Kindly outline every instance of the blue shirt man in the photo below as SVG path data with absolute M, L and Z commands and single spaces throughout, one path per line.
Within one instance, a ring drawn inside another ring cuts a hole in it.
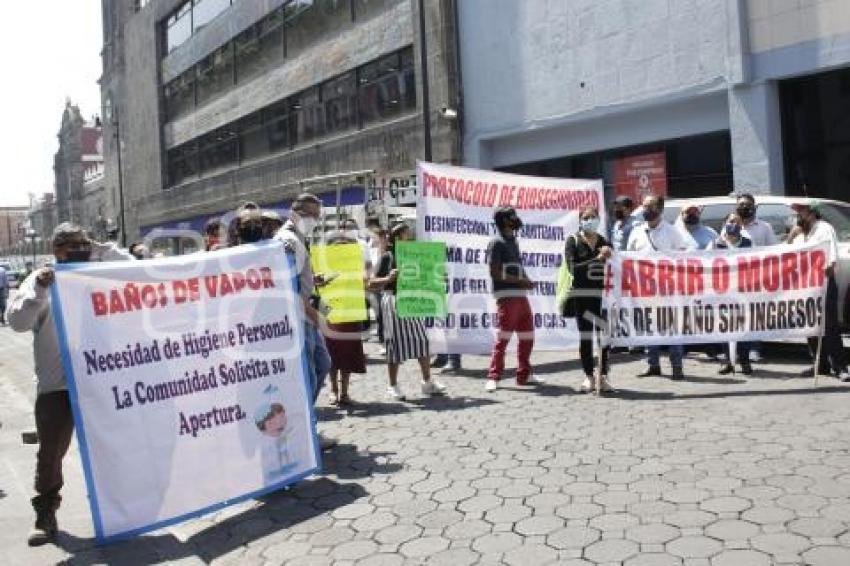
M 695 243 L 696 249 L 702 250 L 706 249 L 716 241 L 718 237 L 717 231 L 701 223 L 701 209 L 696 206 L 688 206 L 682 210 L 680 217 L 676 224 L 680 230 Z
M 613 209 L 613 213 L 615 220 L 611 228 L 609 239 L 612 245 L 613 251 L 621 251 L 625 250 L 632 230 L 635 225 L 640 219 L 632 215 L 634 208 L 634 204 L 631 198 L 622 194 L 615 199 Z

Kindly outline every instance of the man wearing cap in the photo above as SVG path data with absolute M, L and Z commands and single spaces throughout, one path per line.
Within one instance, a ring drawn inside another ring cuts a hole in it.
M 683 232 L 664 220 L 662 215 L 664 208 L 664 197 L 660 195 L 648 195 L 643 202 L 643 215 L 645 222 L 632 230 L 626 247 L 626 251 L 659 252 L 690 250 L 695 249 L 695 244 L 693 240 L 686 237 Z M 683 368 L 684 347 L 680 344 L 669 344 L 669 352 L 672 369 L 672 379 L 677 380 L 684 379 Z M 637 377 L 661 376 L 660 359 L 660 346 L 649 346 L 648 351 L 648 369 L 641 373 Z
M 794 244 L 802 244 L 827 243 L 828 248 L 826 265 L 827 287 L 825 303 L 825 316 L 821 348 L 820 367 L 807 369 L 802 373 L 802 377 L 813 377 L 815 371 L 827 375 L 831 368 L 842 382 L 850 381 L 846 356 L 841 336 L 838 315 L 838 290 L 835 278 L 835 273 L 838 256 L 837 238 L 834 228 L 827 222 L 822 220 L 818 200 L 792 205 L 797 214 L 797 225 L 789 232 L 785 243 Z M 816 357 L 818 342 L 817 337 L 809 337 L 808 342 L 811 354 Z
M 57 531 L 56 513 L 61 503 L 61 489 L 63 485 L 62 461 L 70 445 L 74 426 L 66 378 L 62 364 L 49 291 L 55 280 L 53 267 L 45 267 L 34 271 L 21 283 L 18 292 L 9 304 L 6 314 L 11 328 L 17 332 L 32 332 L 36 387 L 37 393 L 34 409 L 39 446 L 36 456 L 35 483 L 36 496 L 31 500 L 36 516 L 34 527 L 27 538 L 30 546 L 42 545 L 54 539 Z M 89 239 L 83 228 L 68 221 L 56 227 L 52 236 L 53 253 L 57 263 L 100 261 L 135 260 L 133 256 L 110 243 L 100 243 Z
M 682 209 L 680 216 L 677 222 L 677 227 L 681 229 L 686 237 L 693 240 L 696 249 L 703 250 L 708 248 L 711 244 L 717 240 L 718 236 L 716 231 L 710 227 L 705 225 L 701 221 L 701 216 L 702 208 L 695 205 L 690 205 Z
M 631 198 L 625 195 L 620 195 L 614 200 L 613 213 L 615 221 L 611 227 L 610 240 L 614 251 L 621 251 L 625 250 L 634 225 L 639 222 L 639 218 L 633 215 L 634 208 L 634 204 Z

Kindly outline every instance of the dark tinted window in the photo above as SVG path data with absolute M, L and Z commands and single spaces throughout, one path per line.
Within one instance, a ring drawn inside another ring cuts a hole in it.
M 325 107 L 325 124 L 327 133 L 346 130 L 357 126 L 356 90 L 355 75 L 353 71 L 327 82 L 322 86 L 321 97 Z
M 229 126 L 221 128 L 202 137 L 199 142 L 199 159 L 201 172 L 206 172 L 235 164 L 238 156 L 238 146 L 235 128 Z

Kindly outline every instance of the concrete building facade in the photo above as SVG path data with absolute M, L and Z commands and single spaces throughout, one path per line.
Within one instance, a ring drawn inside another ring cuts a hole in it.
M 460 38 L 465 106 L 464 141 L 468 165 L 544 175 L 604 178 L 610 195 L 660 189 L 679 197 L 726 194 L 734 190 L 758 193 L 811 194 L 845 199 L 850 180 L 850 129 L 846 110 L 850 105 L 850 2 L 839 0 L 581 0 L 566 2 L 536 0 L 466 0 L 460 3 Z
M 106 187 L 118 186 L 118 146 L 127 226 L 130 238 L 156 227 L 198 227 L 206 217 L 232 210 L 247 198 L 265 205 L 281 205 L 300 191 L 302 180 L 352 171 L 373 170 L 375 184 L 406 183 L 429 148 L 434 161 L 459 162 L 460 140 L 457 121 L 441 119 L 440 107 L 456 107 L 458 92 L 454 23 L 455 7 L 453 0 L 425 0 L 422 23 L 417 0 L 175 0 L 141 3 L 104 1 L 104 72 L 101 82 L 103 100 L 116 114 L 104 119 L 106 136 L 120 136 L 121 144 L 105 143 Z M 361 186 L 361 190 L 343 192 L 348 204 L 382 194 Z M 423 88 L 428 89 L 430 144 L 424 132 Z M 421 53 L 424 46 L 428 78 L 423 82 Z

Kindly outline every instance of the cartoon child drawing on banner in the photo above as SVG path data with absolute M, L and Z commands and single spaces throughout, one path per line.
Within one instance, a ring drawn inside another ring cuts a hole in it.
M 275 399 L 274 395 L 279 391 L 277 387 L 269 386 L 263 391 L 267 396 L 267 400 L 260 404 L 254 412 L 254 421 L 262 436 L 261 445 L 261 459 L 265 483 L 271 483 L 289 474 L 299 466 L 299 441 L 303 443 L 304 438 L 301 434 L 299 439 L 298 429 L 300 422 L 296 415 L 290 413 L 279 399 Z

